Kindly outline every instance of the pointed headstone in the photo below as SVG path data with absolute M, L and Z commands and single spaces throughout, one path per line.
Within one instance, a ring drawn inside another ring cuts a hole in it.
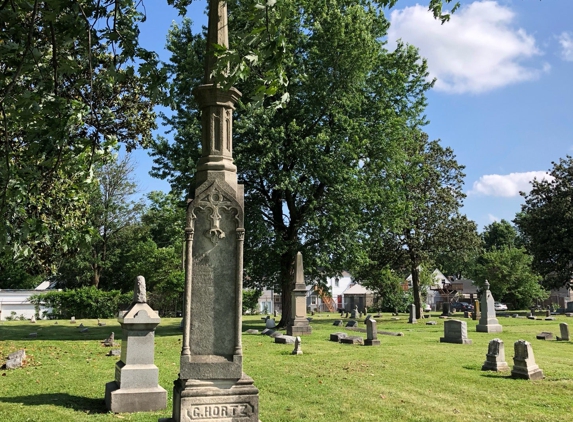
M 312 333 L 312 329 L 306 316 L 306 287 L 304 279 L 303 259 L 302 255 L 299 251 L 296 256 L 295 267 L 295 287 L 291 294 L 292 316 L 287 326 L 287 335 L 296 336 Z
M 106 339 L 102 341 L 102 344 L 107 347 L 113 347 L 114 345 L 114 332 L 110 332 L 112 333 Z
M 476 332 L 497 333 L 502 332 L 503 329 L 496 317 L 496 314 L 494 306 L 494 299 L 489 289 L 490 283 L 486 280 L 483 292 L 481 298 L 481 316 L 478 324 L 476 327 Z

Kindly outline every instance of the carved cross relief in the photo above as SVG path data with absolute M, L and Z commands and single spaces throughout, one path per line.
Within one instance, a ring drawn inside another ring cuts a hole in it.
M 221 214 L 222 211 L 231 211 L 235 208 L 230 200 L 226 199 L 222 193 L 216 188 L 209 192 L 198 201 L 196 207 L 202 210 L 209 212 L 209 217 L 211 220 L 211 228 L 204 233 L 211 240 L 213 244 L 217 244 L 219 240 L 225 238 L 225 232 L 220 228 Z

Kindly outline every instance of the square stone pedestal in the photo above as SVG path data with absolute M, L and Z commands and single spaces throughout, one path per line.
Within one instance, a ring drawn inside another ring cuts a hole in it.
M 252 378 L 244 374 L 242 378 L 234 382 L 230 380 L 214 380 L 210 381 L 196 380 L 176 380 L 174 384 L 173 411 L 172 418 L 160 419 L 161 422 L 258 422 L 258 389 L 254 386 Z
M 105 392 L 105 397 L 106 407 L 114 413 L 129 413 L 161 410 L 166 408 L 167 398 L 167 391 L 159 386 L 150 388 L 132 389 L 120 389 L 120 386 L 114 381 L 106 383 Z

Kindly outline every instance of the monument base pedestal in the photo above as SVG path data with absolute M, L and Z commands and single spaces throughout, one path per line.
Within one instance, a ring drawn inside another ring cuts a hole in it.
M 483 365 L 482 367 L 482 371 L 497 371 L 495 372 L 509 371 L 510 368 L 506 362 L 495 362 L 486 360 Z
M 479 324 L 475 327 L 477 332 L 494 333 L 502 332 L 503 330 L 502 326 L 499 324 L 491 324 L 483 325 Z
M 524 379 L 535 380 L 539 380 L 544 378 L 543 371 L 539 368 L 529 368 L 515 367 L 515 365 L 511 373 L 512 378 Z
M 293 320 L 291 320 L 291 323 L 287 325 L 286 329 L 287 335 L 294 336 L 294 337 L 304 335 L 308 335 L 312 334 L 312 328 L 309 322 L 306 318 L 296 318 Z
M 252 378 L 244 374 L 240 380 L 185 380 L 179 379 L 174 382 L 173 411 L 172 418 L 159 419 L 164 422 L 189 422 L 194 421 L 199 422 L 203 421 L 216 422 L 259 422 L 258 415 L 258 389 L 254 386 Z
M 165 409 L 167 405 L 167 391 L 159 386 L 151 388 L 143 388 L 121 389 L 115 380 L 106 384 L 105 393 L 105 401 L 107 409 L 115 413 L 128 413 L 154 411 Z
M 369 340 L 371 339 L 367 339 L 365 340 L 364 341 L 364 345 L 367 346 L 378 346 L 382 343 L 379 342 L 381 341 L 376 339 Z

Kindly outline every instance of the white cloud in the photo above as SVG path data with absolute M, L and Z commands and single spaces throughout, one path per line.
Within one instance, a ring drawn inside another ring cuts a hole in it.
M 499 220 L 501 219 L 496 216 L 490 213 L 488 213 L 488 217 L 490 222 L 496 222 L 501 221 Z
M 500 5 L 495 1 L 476 1 L 460 9 L 452 15 L 450 21 L 442 25 L 431 16 L 426 7 L 418 5 L 399 10 L 394 10 L 391 14 L 391 25 L 388 35 L 390 47 L 400 38 L 404 41 L 419 48 L 422 56 L 428 59 L 429 69 L 432 76 L 437 77 L 435 89 L 451 93 L 481 93 L 515 83 L 537 79 L 542 73 L 549 70 L 549 64 L 544 64 L 541 69 L 523 65 L 521 61 L 541 54 L 532 35 L 527 34 L 524 29 L 517 29 L 512 26 L 514 14 L 510 8 Z
M 520 191 L 529 192 L 531 188 L 530 182 L 535 178 L 539 180 L 544 179 L 553 179 L 546 171 L 529 171 L 531 172 L 513 173 L 505 175 L 494 174 L 481 176 L 477 181 L 473 183 L 472 189 L 468 193 L 468 195 L 493 196 L 496 197 L 513 197 L 518 196 Z
M 563 32 L 557 37 L 559 42 L 561 46 L 561 55 L 564 61 L 573 61 L 573 37 L 571 33 L 567 32 Z

